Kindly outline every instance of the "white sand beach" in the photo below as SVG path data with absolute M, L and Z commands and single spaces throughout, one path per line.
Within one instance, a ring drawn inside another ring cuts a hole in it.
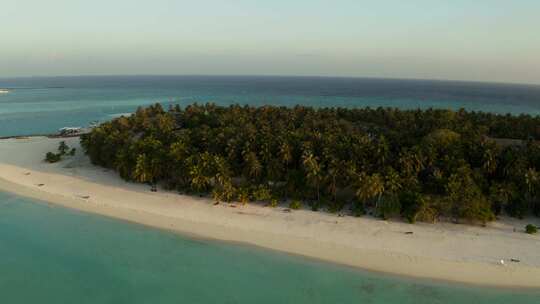
M 60 140 L 41 137 L 26 138 L 0 140 L 0 189 L 67 207 L 206 238 L 240 242 L 365 269 L 423 278 L 431 278 L 473 284 L 513 287 L 525 287 L 540 288 L 540 235 L 528 235 L 523 232 L 524 226 L 529 223 L 540 224 L 538 219 L 521 220 L 506 218 L 483 227 L 445 223 L 432 224 L 420 223 L 412 225 L 396 221 L 385 221 L 367 217 L 359 218 L 305 210 L 285 212 L 284 207 L 270 208 L 255 203 L 247 206 L 222 204 L 214 206 L 209 199 L 186 196 L 161 190 L 154 194 L 146 185 L 128 183 L 120 179 L 115 172 L 91 165 L 80 149 L 77 138 L 65 139 L 69 146 L 78 148 L 77 155 L 56 164 L 48 164 L 42 161 L 47 151 L 55 151 Z M 499 264 L 502 259 L 506 265 Z M 510 260 L 519 259 L 519 263 Z

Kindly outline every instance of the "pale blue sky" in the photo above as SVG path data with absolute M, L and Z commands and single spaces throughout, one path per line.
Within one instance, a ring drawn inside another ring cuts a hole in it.
M 448 79 L 540 83 L 540 0 L 382 0 L 378 1 L 348 0 L 321 1 L 317 0 L 197 0 L 151 0 L 1 0 L 0 8 L 0 77 L 40 75 L 169 74 L 237 74 L 349 76 Z

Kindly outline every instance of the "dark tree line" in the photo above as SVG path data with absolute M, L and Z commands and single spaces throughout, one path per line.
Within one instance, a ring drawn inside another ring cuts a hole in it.
M 434 221 L 441 217 L 454 220 L 487 222 L 503 211 L 518 217 L 533 213 L 540 216 L 540 146 L 535 140 L 540 138 L 540 122 L 539 117 L 502 115 L 446 110 L 401 110 L 390 108 L 364 109 L 293 107 L 256 107 L 233 105 L 225 108 L 212 104 L 171 107 L 167 112 L 158 104 L 144 109 L 140 108 L 131 116 L 118 118 L 100 125 L 81 138 L 82 145 L 93 163 L 116 170 L 124 179 L 153 184 L 159 183 L 170 189 L 191 193 L 210 194 L 218 201 L 266 201 L 273 205 L 280 201 L 304 202 L 314 210 L 321 208 L 334 212 L 347 208 L 359 216 L 368 210 L 384 218 L 401 216 L 410 221 Z

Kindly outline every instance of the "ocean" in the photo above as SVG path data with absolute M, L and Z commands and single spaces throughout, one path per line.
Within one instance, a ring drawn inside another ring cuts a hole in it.
M 178 103 L 184 105 L 196 102 L 200 103 L 213 102 L 220 105 L 238 104 L 292 106 L 300 104 L 318 107 L 395 107 L 404 109 L 429 108 L 460 109 L 500 113 L 540 115 L 540 86 L 413 80 L 307 77 L 253 77 L 211 76 L 112 76 L 108 77 L 69 77 L 0 79 L 0 88 L 8 89 L 9 93 L 0 94 L 0 136 L 52 133 L 65 126 L 85 126 L 94 121 L 104 121 L 125 113 L 133 112 L 137 107 L 159 102 L 165 105 Z
M 252 247 L 187 237 L 138 225 L 71 210 L 0 192 L 0 298 L 2 303 L 276 303 L 476 303 L 538 303 L 540 291 L 501 289 L 468 286 L 398 277 L 363 271 Z M 540 86 L 430 81 L 338 78 L 278 77 L 135 76 L 130 77 L 71 77 L 0 79 L 0 89 L 9 89 L 8 93 L 0 93 L 0 136 L 46 134 L 66 126 L 85 126 L 94 121 L 105 121 L 134 110 L 139 106 L 160 102 L 166 105 L 214 102 L 221 105 L 238 104 L 291 106 L 299 104 L 321 107 L 396 107 L 404 109 L 429 108 L 444 108 L 501 113 L 540 115 Z
M 491 304 L 500 303 L 538 303 L 540 291 L 522 291 L 465 286 L 461 285 L 402 278 L 362 271 L 252 247 L 187 237 L 168 232 L 72 210 L 0 192 L 0 295 L 2 303 L 81 303 L 114 303 L 118 304 L 157 303 L 273 303 L 315 304 L 320 303 L 382 303 L 386 304 L 459 303 Z

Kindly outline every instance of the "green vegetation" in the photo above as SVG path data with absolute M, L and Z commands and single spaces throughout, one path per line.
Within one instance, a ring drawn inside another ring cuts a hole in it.
M 56 153 L 51 152 L 47 152 L 46 154 L 45 161 L 51 163 L 55 163 L 61 160 L 61 155 Z
M 305 202 L 314 210 L 322 209 L 335 213 L 347 207 L 356 217 L 368 213 L 387 218 L 400 216 L 411 222 L 422 221 L 432 222 L 442 218 L 460 222 L 488 222 L 504 211 L 519 218 L 532 213 L 540 216 L 540 145 L 535 140 L 540 139 L 540 118 L 526 115 L 517 116 L 446 110 L 400 110 L 391 108 L 361 109 L 293 107 L 255 107 L 234 105 L 227 107 L 194 104 L 183 108 L 175 106 L 166 111 L 159 105 L 138 109 L 134 115 L 113 120 L 93 129 L 91 133 L 82 136 L 82 146 L 94 164 L 114 169 L 125 179 L 154 185 L 159 183 L 170 189 L 202 195 L 211 195 L 217 201 L 262 202 L 275 207 L 278 201 L 290 201 L 291 210 Z
M 66 141 L 60 141 L 58 149 L 58 153 L 48 152 L 46 153 L 45 160 L 46 162 L 53 163 L 59 162 L 62 158 L 64 156 L 74 156 L 76 152 L 75 148 L 70 149 L 69 146 L 64 142 Z
M 537 227 L 531 224 L 528 224 L 525 228 L 525 232 L 528 234 L 536 234 L 538 229 L 537 228 Z
M 273 199 L 270 201 L 270 205 L 269 206 L 273 208 L 277 207 L 279 204 L 279 203 L 277 199 Z
M 289 207 L 290 209 L 297 210 L 301 208 L 301 202 L 297 200 L 294 200 L 290 202 Z

